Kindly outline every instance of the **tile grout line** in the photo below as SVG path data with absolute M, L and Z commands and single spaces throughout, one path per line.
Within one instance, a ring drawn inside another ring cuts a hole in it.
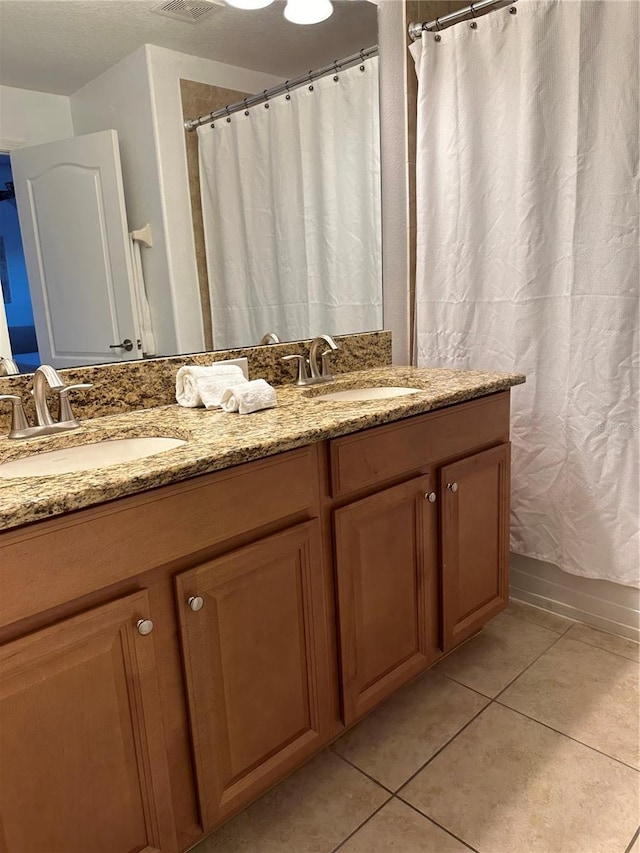
M 332 747 L 329 747 L 330 751 L 352 768 L 380 787 L 388 793 L 391 797 L 394 796 L 394 790 L 390 788 L 368 773 L 359 767 L 347 758 L 339 753 L 334 751 Z
M 638 828 L 631 839 L 631 840 L 625 850 L 624 853 L 631 853 L 632 848 L 635 842 L 640 836 L 640 827 L 638 827 Z
M 440 825 L 437 821 L 422 812 L 402 797 L 399 792 L 417 775 L 489 706 L 493 701 L 488 697 L 482 696 L 487 702 L 464 726 L 453 735 L 410 776 L 403 782 L 395 792 L 372 777 L 343 756 L 338 753 L 334 753 L 351 767 L 390 794 L 389 798 L 353 832 L 343 840 L 339 846 L 333 849 L 330 853 L 335 853 L 342 845 L 377 813 L 382 807 L 395 798 L 411 808 L 423 817 L 427 819 L 451 836 L 462 843 L 474 853 L 477 851 L 445 827 Z
M 448 746 L 475 720 L 489 707 L 493 700 L 489 699 L 486 705 L 477 712 L 453 735 L 439 748 L 412 774 L 399 786 L 394 795 L 400 797 L 400 791 L 404 788 L 420 773 Z M 483 697 L 486 699 L 489 697 Z
M 575 620 L 570 620 L 571 624 L 563 631 L 559 631 L 554 628 L 549 628 L 548 626 L 540 624 L 541 623 L 534 620 L 527 619 L 526 617 L 521 616 L 511 613 L 507 613 L 506 608 L 503 612 L 516 618 L 527 623 L 528 624 L 532 624 L 558 634 L 563 637 L 576 624 L 585 624 L 573 621 Z M 557 615 L 556 613 L 551 615 Z
M 568 620 L 572 623 L 562 633 L 556 630 L 540 624 L 540 623 L 512 613 L 506 613 L 529 624 L 533 624 L 555 633 L 560 633 L 560 637 L 566 637 L 573 627 L 578 626 L 582 626 L 588 629 L 607 636 L 628 641 L 640 647 L 640 643 L 617 634 L 613 634 L 594 627 L 578 620 Z M 567 637 L 575 642 L 579 642 L 602 651 L 606 651 L 619 657 L 621 657 L 636 663 L 639 661 L 634 658 L 629 658 L 618 652 L 607 649 L 603 649 L 602 647 L 583 639 L 577 639 L 573 637 Z M 559 615 L 547 610 L 542 612 L 549 612 L 553 615 Z M 569 617 L 560 617 L 565 618 L 569 619 Z
M 565 635 L 561 634 L 543 651 L 538 655 L 504 687 L 494 696 L 488 696 L 482 693 L 477 688 L 472 688 L 462 682 L 443 672 L 435 670 L 457 684 L 472 690 L 492 702 L 496 701 L 507 689 L 513 685 L 515 681 L 536 663 L 544 655 L 558 643 Z
M 565 634 L 561 634 L 548 648 L 539 655 L 490 701 L 497 704 L 503 708 L 514 711 L 525 718 L 537 723 L 597 753 L 637 772 L 639 772 L 637 768 L 588 744 L 537 719 L 504 703 L 500 699 L 507 690 L 526 672 L 532 667 L 564 637 L 566 636 L 566 631 Z M 587 643 L 581 643 L 592 648 L 596 648 Z M 582 641 L 576 640 L 573 642 L 580 642 Z
M 503 688 L 494 696 L 492 697 L 492 701 L 497 701 L 502 694 L 507 690 L 526 672 L 532 667 L 560 641 L 566 635 L 562 634 L 557 637 L 558 638 L 542 652 L 516 676 Z
M 476 688 L 471 688 L 467 685 L 450 675 L 446 675 L 443 673 L 439 673 L 444 677 L 453 683 L 457 685 L 465 688 L 474 692 L 489 702 L 493 701 L 493 697 L 487 695 L 482 693 Z
M 574 737 L 517 709 L 504 704 L 496 700 L 496 704 L 503 708 L 514 712 L 525 718 L 546 728 L 584 747 L 620 764 L 625 767 L 632 770 L 640 775 L 640 770 L 624 761 L 614 756 L 609 755 L 601 750 Z
M 395 798 L 410 808 L 422 817 L 437 826 L 442 830 L 462 844 L 474 853 L 478 853 L 478 851 L 468 843 L 431 817 L 423 812 L 415 806 L 398 795 Z
M 331 853 L 335 853 L 347 843 L 347 841 L 361 829 L 393 799 L 392 793 L 384 802 L 351 832 L 336 846 L 332 848 Z
M 487 700 L 487 704 L 475 714 L 410 776 L 403 782 L 395 792 L 367 773 L 330 747 L 332 752 L 355 770 L 390 794 L 383 804 L 378 808 L 337 846 L 330 853 L 336 853 L 345 843 L 394 798 L 405 804 L 475 853 L 478 853 L 472 846 L 403 798 L 400 792 L 489 707 L 494 703 L 505 709 L 514 711 L 523 717 L 575 742 L 634 771 L 638 770 L 622 761 L 580 741 L 498 701 L 503 694 L 527 671 L 558 643 L 571 629 L 571 625 L 562 633 L 546 627 L 549 632 L 557 635 L 555 640 L 533 660 L 492 698 L 442 672 L 438 673 L 449 680 L 468 689 Z M 631 848 L 640 834 L 640 827 L 636 832 L 625 852 L 630 853 Z M 509 614 L 520 621 L 540 627 L 545 627 L 524 618 Z M 593 648 L 601 648 L 580 640 L 573 640 Z M 618 657 L 629 660 L 622 655 L 610 652 Z M 439 672 L 434 666 L 431 671 Z M 575 621 L 573 624 L 584 624 Z
M 334 751 L 332 747 L 329 748 L 344 761 L 373 782 L 400 799 L 399 792 L 405 787 L 432 761 L 450 744 L 482 713 L 496 700 L 492 697 L 488 697 L 484 694 L 459 682 L 443 673 L 438 673 L 451 681 L 470 690 L 485 699 L 488 702 L 475 714 L 453 735 L 440 747 L 412 774 L 394 791 L 393 791 L 365 772 L 360 768 L 345 757 Z M 499 696 L 505 690 L 524 672 L 531 666 L 561 639 L 565 635 L 559 634 L 556 640 L 546 649 L 539 655 L 501 691 L 496 695 Z
M 584 640 L 571 637 L 566 638 L 576 642 L 577 642 L 600 651 L 611 654 L 634 663 L 639 663 L 640 659 L 631 658 L 610 649 L 606 649 L 602 647 Z M 618 638 L 618 635 L 606 635 L 611 636 Z M 585 623 L 576 623 L 580 625 Z M 619 638 L 623 640 L 628 638 Z M 630 640 L 629 640 L 629 642 L 635 642 Z M 596 628 L 591 630 L 597 630 Z
M 561 735 L 581 745 L 634 771 L 639 772 L 637 768 L 586 743 L 539 720 L 500 701 L 500 697 L 527 671 L 555 646 L 562 638 L 566 636 L 566 633 L 559 635 L 557 639 L 528 665 L 494 697 L 485 697 L 490 699 L 490 704 L 494 703 L 505 709 L 511 710 L 519 714 L 525 718 Z M 457 681 L 449 676 L 445 676 L 456 683 L 466 687 L 467 686 Z M 488 704 L 483 711 L 490 706 Z M 586 646 L 591 644 L 583 643 Z M 462 729 L 456 735 L 460 733 Z

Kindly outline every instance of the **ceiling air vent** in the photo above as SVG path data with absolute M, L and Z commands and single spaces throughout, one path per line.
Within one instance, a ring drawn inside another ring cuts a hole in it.
M 169 2 L 160 3 L 151 9 L 151 12 L 177 20 L 192 23 L 196 23 L 212 11 L 218 6 L 224 5 L 223 0 L 169 0 Z

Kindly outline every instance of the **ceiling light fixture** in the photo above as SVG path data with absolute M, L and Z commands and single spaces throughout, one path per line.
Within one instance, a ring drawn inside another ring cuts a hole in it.
M 274 0 L 226 0 L 226 4 L 240 9 L 252 10 L 264 8 L 274 2 Z
M 284 13 L 285 18 L 291 22 L 297 24 L 306 25 L 318 23 L 325 20 L 331 16 L 333 12 L 333 6 L 330 0 L 288 0 Z

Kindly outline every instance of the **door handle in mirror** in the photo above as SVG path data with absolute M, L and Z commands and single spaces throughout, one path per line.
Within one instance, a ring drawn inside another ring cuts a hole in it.
M 124 339 L 122 343 L 109 345 L 109 348 L 121 348 L 128 352 L 133 350 L 133 342 L 129 339 Z

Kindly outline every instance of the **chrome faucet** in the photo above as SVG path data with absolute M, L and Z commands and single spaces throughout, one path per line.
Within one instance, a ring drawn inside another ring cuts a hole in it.
M 308 359 L 299 354 L 284 356 L 282 361 L 297 361 L 297 376 L 294 384 L 298 386 L 306 386 L 333 380 L 330 367 L 330 357 L 333 352 L 339 350 L 339 346 L 330 335 L 320 335 L 311 342 Z M 328 346 L 321 354 L 320 365 L 318 363 L 318 352 L 324 346 Z M 307 369 L 307 364 L 310 369 L 310 375 Z
M 6 357 L 0 357 L 0 376 L 6 376 L 15 375 L 19 374 L 19 369 L 16 363 L 13 359 Z
M 317 382 L 331 381 L 333 377 L 330 371 L 330 364 L 329 360 L 332 352 L 339 350 L 339 347 L 330 335 L 324 334 L 316 337 L 311 343 L 309 354 L 309 362 L 311 374 L 311 379 Z M 318 364 L 318 351 L 326 344 L 330 349 L 324 349 L 321 355 L 321 365 Z
M 49 365 L 44 364 L 39 366 L 34 373 L 33 382 L 33 394 L 36 410 L 37 426 L 50 426 L 54 424 L 54 420 L 49 409 L 46 397 L 46 390 L 47 384 L 53 391 L 61 391 L 65 386 L 61 378 L 55 369 Z
M 30 426 L 24 412 L 22 399 L 16 395 L 0 395 L 0 400 L 6 400 L 12 402 L 12 417 L 9 438 L 19 439 L 55 433 L 77 428 L 80 424 L 71 411 L 68 395 L 73 390 L 86 389 L 93 386 L 88 383 L 79 383 L 67 386 L 54 368 L 48 365 L 40 365 L 35 372 L 33 380 L 33 393 L 36 410 L 37 425 Z M 55 421 L 49 409 L 46 397 L 47 387 L 58 393 L 59 401 L 59 420 Z
M 260 341 L 258 345 L 265 345 L 278 344 L 281 342 L 279 336 L 274 332 L 267 332 Z

